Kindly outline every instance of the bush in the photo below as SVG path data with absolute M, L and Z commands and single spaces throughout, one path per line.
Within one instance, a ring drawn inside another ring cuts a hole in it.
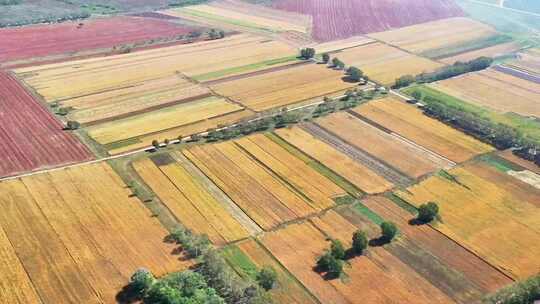
M 322 59 L 323 63 L 327 64 L 330 60 L 330 57 L 328 53 L 323 53 L 322 55 Z
M 345 250 L 343 244 L 338 240 L 332 240 L 330 250 L 330 252 L 333 257 L 337 259 L 343 260 L 345 257 Z
M 403 76 L 402 76 L 397 79 L 396 79 L 395 83 L 392 87 L 393 89 L 397 89 L 408 86 L 413 83 L 415 82 L 415 77 L 411 75 L 405 75 Z
M 421 222 L 426 223 L 428 223 L 435 219 L 439 212 L 439 208 L 437 204 L 433 202 L 428 202 L 427 204 L 423 204 L 419 206 L 418 211 L 418 215 L 417 219 Z
M 80 123 L 76 121 L 68 121 L 66 126 L 68 130 L 78 130 L 76 129 L 80 128 Z
M 353 233 L 352 240 L 352 250 L 357 254 L 362 254 L 365 249 L 367 248 L 368 244 L 368 240 L 367 236 L 365 232 L 360 230 L 357 230 L 357 231 Z
M 264 266 L 259 272 L 257 275 L 257 281 L 260 286 L 266 290 L 269 290 L 273 288 L 277 279 L 277 274 L 274 268 L 270 266 Z
M 323 255 L 319 257 L 316 263 L 316 265 L 319 271 L 328 271 L 331 259 L 333 259 L 334 258 L 332 254 L 328 251 L 326 251 Z
M 382 222 L 380 226 L 382 235 L 382 239 L 387 242 L 390 242 L 396 235 L 398 231 L 397 226 L 392 222 Z
M 338 278 L 340 277 L 343 271 L 343 261 L 340 260 L 333 257 L 331 257 L 329 261 L 328 266 L 327 276 L 329 279 L 333 279 Z
M 150 288 L 155 281 L 154 277 L 150 271 L 144 268 L 138 268 L 135 272 L 130 279 L 130 285 L 133 291 L 137 296 L 142 297 Z
M 316 52 L 315 49 L 311 48 L 302 48 L 300 52 L 300 56 L 304 59 L 310 59 L 314 57 Z

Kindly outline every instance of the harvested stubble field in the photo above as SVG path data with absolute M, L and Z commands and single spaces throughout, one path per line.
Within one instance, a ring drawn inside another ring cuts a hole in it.
M 537 253 L 540 249 L 540 231 L 538 230 L 540 217 L 540 190 L 511 177 L 500 171 L 481 163 L 477 163 L 454 169 L 448 172 L 451 176 L 440 175 L 432 177 L 404 191 L 396 192 L 400 197 L 416 206 L 429 201 L 435 201 L 439 204 L 442 222 L 438 222 L 433 225 L 436 229 L 470 250 L 515 280 L 523 279 L 540 272 L 540 262 L 537 258 Z
M 418 147 L 380 129 L 348 113 L 340 112 L 317 120 L 317 124 L 357 148 L 366 152 L 401 172 L 411 177 L 416 178 L 429 173 L 435 171 L 439 168 L 449 167 L 451 164 L 446 161 L 427 152 Z
M 457 163 L 465 161 L 477 155 L 489 152 L 494 149 L 488 145 L 480 142 L 473 138 L 423 114 L 421 110 L 405 103 L 396 98 L 391 97 L 370 102 L 354 109 L 353 111 L 370 120 L 424 147 Z
M 469 18 L 450 18 L 411 26 L 379 33 L 367 35 L 370 37 L 398 47 L 417 54 L 423 53 L 431 50 L 435 50 L 462 44 L 482 38 L 494 35 L 496 33 L 494 29 L 484 24 Z
M 91 125 L 126 117 L 177 104 L 184 103 L 206 96 L 210 95 L 209 90 L 205 87 L 196 84 L 177 75 L 152 80 L 113 90 L 109 90 L 90 95 L 87 95 L 67 100 L 59 103 L 60 107 L 70 108 L 68 118 L 85 125 Z
M 465 62 L 470 61 L 483 56 L 494 58 L 501 56 L 510 54 L 518 51 L 522 46 L 515 42 L 506 43 L 467 52 L 454 56 L 445 58 L 440 61 L 449 65 L 453 64 L 458 61 Z
M 342 241 L 346 247 L 350 246 L 352 233 L 359 227 L 370 230 L 370 236 L 376 237 L 378 232 L 375 226 L 367 220 L 358 218 L 353 215 L 355 223 L 350 222 L 342 216 L 334 211 L 330 211 L 319 217 L 313 218 L 308 222 L 290 225 L 284 229 L 265 234 L 262 238 L 262 243 L 303 285 L 323 303 L 455 303 L 451 296 L 438 289 L 440 282 L 430 283 L 429 278 L 424 278 L 422 273 L 417 271 L 385 247 L 370 247 L 366 255 L 354 257 L 348 260 L 344 268 L 346 279 L 342 280 L 325 280 L 322 274 L 318 273 L 313 270 L 317 257 L 321 255 L 328 246 L 328 238 L 338 239 Z M 358 290 L 362 290 L 362 295 L 358 296 Z
M 519 59 L 517 60 L 506 63 L 504 64 L 506 65 L 533 75 L 540 76 L 540 50 L 534 49 L 527 52 L 518 54 Z
M 15 78 L 8 74 L 0 71 L 0 155 L 0 177 L 6 176 L 33 170 L 89 160 L 93 158 L 91 152 L 71 133 L 63 130 L 63 124 L 47 111 L 24 87 L 19 84 Z
M 109 49 L 116 46 L 162 38 L 169 38 L 187 34 L 195 29 L 186 26 L 156 19 L 135 17 L 121 17 L 94 19 L 76 22 L 69 22 L 51 25 L 39 25 L 16 28 L 0 29 L 0 40 L 3 46 L 0 52 L 0 62 L 17 61 L 31 58 L 56 56 L 69 57 L 76 53 L 100 49 Z M 79 27 L 79 23 L 84 24 Z
M 291 56 L 297 51 L 282 43 L 248 35 L 234 35 L 221 39 L 153 49 L 101 58 L 95 58 L 17 69 L 15 71 L 19 77 L 32 87 L 49 102 L 59 101 L 131 87 L 145 82 L 180 74 L 196 78 L 200 76 L 208 80 L 265 68 L 269 65 L 256 65 L 259 63 Z
M 138 199 L 130 196 L 130 192 L 109 165 L 103 163 L 76 167 L 0 183 L 0 190 L 3 194 L 0 201 L 3 211 L 0 216 L 2 254 L 7 256 L 7 260 L 18 261 L 11 265 L 2 264 L 2 278 L 17 278 L 17 288 L 3 289 L 0 296 L 4 303 L 116 303 L 115 296 L 128 282 L 130 276 L 138 267 L 146 267 L 158 276 L 186 268 L 190 262 L 183 262 L 169 252 L 174 248 L 162 242 L 167 232 Z M 25 270 L 25 274 L 21 274 L 21 268 Z
M 276 271 L 277 275 L 276 286 L 270 292 L 275 303 L 315 304 L 319 302 L 298 282 L 289 274 L 269 252 L 256 241 L 251 238 L 226 249 L 223 253 L 228 262 L 239 275 L 251 279 L 256 279 L 256 271 L 265 266 L 272 266 Z
M 375 42 L 376 41 L 372 39 L 364 36 L 354 36 L 349 38 L 338 40 L 320 43 L 309 46 L 312 47 L 316 50 L 316 54 L 320 54 L 334 52 L 346 49 L 360 46 Z
M 277 130 L 275 133 L 283 139 L 345 179 L 363 191 L 369 194 L 380 193 L 390 189 L 393 185 L 375 172 L 358 162 L 352 159 L 346 154 L 341 152 L 302 129 L 298 127 Z
M 90 136 L 100 144 L 116 146 L 117 143 L 149 134 L 156 134 L 157 137 L 161 131 L 167 130 L 229 113 L 243 110 L 243 108 L 218 97 L 209 97 L 175 105 L 154 111 L 99 124 L 95 126 L 88 127 L 87 131 Z
M 250 77 L 229 81 L 215 85 L 211 87 L 218 94 L 229 97 L 241 103 L 245 106 L 255 111 L 261 111 L 269 109 L 293 104 L 334 93 L 356 86 L 357 84 L 345 81 L 343 72 L 323 66 L 314 64 L 307 64 L 286 69 L 262 74 Z
M 525 116 L 533 116 L 540 117 L 540 84 L 509 75 L 492 69 L 488 69 L 480 72 L 472 73 L 430 84 L 430 86 L 445 93 L 475 104 L 486 107 L 499 112 L 506 113 L 516 113 Z
M 424 72 L 430 72 L 444 65 L 434 61 L 414 55 L 382 43 L 372 43 L 366 45 L 352 48 L 341 51 L 331 55 L 338 58 L 349 66 L 355 66 L 359 68 L 373 80 L 385 85 L 392 85 L 396 79 L 407 74 L 415 75 Z
M 195 233 L 207 235 L 212 242 L 218 246 L 247 237 L 248 233 L 239 222 L 235 220 L 217 200 L 191 172 L 179 163 L 171 155 L 161 155 L 137 161 L 133 165 L 136 171 L 178 220 L 187 228 Z
M 311 16 L 313 20 L 313 37 L 320 41 L 327 41 L 350 37 L 355 35 L 381 31 L 444 18 L 462 16 L 463 12 L 453 0 L 416 0 L 394 1 L 386 0 L 382 1 L 342 0 L 279 0 L 272 3 L 273 7 L 291 12 L 295 12 Z
M 222 0 L 206 4 L 196 5 L 163 11 L 162 13 L 173 16 L 179 17 L 197 22 L 214 26 L 223 27 L 245 31 L 280 32 L 294 31 L 300 33 L 307 34 L 310 26 L 310 19 L 306 16 L 298 14 L 282 12 L 271 8 L 259 5 L 255 5 L 236 0 Z
M 332 199 L 325 199 L 321 201 L 313 201 L 311 196 L 317 193 L 317 197 L 343 194 L 343 191 L 334 186 L 329 189 L 320 189 L 327 194 L 320 194 L 316 192 L 316 187 L 321 187 L 316 183 L 311 185 L 303 178 L 308 177 L 328 185 L 328 181 L 323 178 L 313 169 L 304 164 L 286 164 L 290 166 L 299 166 L 291 168 L 277 161 L 274 165 L 275 170 L 279 169 L 284 171 L 273 172 L 251 156 L 235 142 L 221 143 L 194 147 L 184 151 L 184 155 L 189 159 L 223 191 L 254 221 L 265 230 L 271 229 L 285 222 L 304 217 L 334 205 Z M 283 172 L 295 172 L 296 176 L 288 176 L 286 181 L 280 178 Z M 299 192 L 304 189 L 296 189 L 290 183 L 294 183 L 298 186 L 305 187 L 307 193 Z M 299 177 L 298 170 L 303 170 Z M 279 153 L 286 153 L 285 149 Z

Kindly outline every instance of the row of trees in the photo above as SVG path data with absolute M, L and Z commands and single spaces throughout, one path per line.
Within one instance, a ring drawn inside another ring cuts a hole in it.
M 500 290 L 494 294 L 489 296 L 484 299 L 483 303 L 488 304 L 529 304 L 536 303 L 535 301 L 540 300 L 540 273 L 524 281 L 515 283 L 511 285 Z
M 358 82 L 364 77 L 365 77 L 363 71 L 356 67 L 349 67 L 346 71 L 347 76 L 350 80 Z M 316 54 L 316 50 L 312 48 L 305 48 L 300 50 L 300 57 L 306 60 L 313 59 Z M 344 70 L 346 66 L 345 63 L 335 56 L 331 61 L 333 67 L 342 70 Z M 322 53 L 322 62 L 327 65 L 330 61 L 330 55 L 327 53 Z
M 397 79 L 396 79 L 395 83 L 392 88 L 396 89 L 404 87 L 416 82 L 419 83 L 427 83 L 446 79 L 463 74 L 476 71 L 482 70 L 488 68 L 492 63 L 494 59 L 487 57 L 480 57 L 473 60 L 466 62 L 455 62 L 453 65 L 444 67 L 438 69 L 434 72 L 428 73 L 422 73 L 415 76 L 411 75 L 405 75 Z
M 81 12 L 79 13 L 72 13 L 68 15 L 62 16 L 45 16 L 37 18 L 29 19 L 23 19 L 12 22 L 0 22 L 0 28 L 15 26 L 20 26 L 32 24 L 47 23 L 62 23 L 60 22 L 79 20 L 88 18 L 92 15 L 87 12 Z

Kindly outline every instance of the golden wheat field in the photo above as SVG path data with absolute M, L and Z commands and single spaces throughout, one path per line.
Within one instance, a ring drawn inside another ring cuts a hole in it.
M 540 191 L 516 180 L 511 187 L 504 187 L 499 182 L 505 174 L 484 164 L 477 164 L 450 170 L 447 175 L 434 176 L 404 191 L 396 192 L 400 197 L 416 206 L 433 200 L 439 204 L 442 221 L 434 224 L 435 228 L 480 256 L 515 280 L 523 279 L 540 272 L 540 262 L 536 257 L 540 247 L 540 210 L 538 204 L 540 200 Z
M 483 143 L 436 120 L 430 118 L 423 114 L 421 110 L 398 99 L 393 97 L 383 99 L 370 102 L 354 109 L 355 112 L 412 141 L 455 162 L 463 162 L 477 155 L 489 152 L 494 149 L 488 145 Z
M 396 79 L 406 74 L 415 75 L 424 72 L 430 72 L 444 65 L 434 61 L 411 54 L 394 47 L 381 43 L 371 43 L 366 45 L 347 49 L 340 52 L 334 53 L 331 56 L 339 59 L 349 66 L 355 66 L 361 69 L 371 79 L 384 85 L 392 85 Z
M 131 196 L 129 190 L 108 164 L 102 163 L 76 167 L 0 182 L 0 205 L 3 210 L 0 216 L 0 247 L 2 255 L 2 277 L 13 279 L 12 283 L 2 280 L 1 286 L 17 283 L 17 288 L 2 288 L 1 297 L 4 303 L 36 303 L 36 293 L 44 303 L 115 303 L 115 295 L 125 285 L 133 272 L 140 267 L 146 267 L 157 275 L 185 269 L 190 262 L 182 262 L 170 254 L 172 247 L 162 242 L 167 232 L 138 199 Z
M 218 84 L 211 87 L 218 94 L 232 98 L 234 100 L 255 111 L 261 111 L 269 109 L 297 103 L 341 91 L 356 86 L 357 84 L 345 81 L 343 71 L 339 71 L 319 65 L 313 64 L 307 64 L 282 70 L 230 81 Z
M 370 37 L 398 47 L 417 54 L 430 50 L 437 49 L 463 43 L 485 37 L 495 34 L 495 30 L 488 26 L 478 21 L 472 19 L 459 17 L 460 18 L 452 18 L 434 21 L 388 31 L 367 35 Z

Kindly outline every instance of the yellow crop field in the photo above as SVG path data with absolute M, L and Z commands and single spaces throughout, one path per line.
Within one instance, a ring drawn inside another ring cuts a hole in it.
M 370 102 L 354 109 L 355 112 L 412 141 L 455 162 L 462 162 L 471 158 L 479 154 L 490 152 L 493 148 L 438 121 L 430 118 L 425 115 L 417 108 L 395 98 L 390 97 L 384 99 Z
M 181 164 L 174 162 L 157 166 L 151 159 L 144 159 L 134 163 L 133 165 L 136 171 L 151 188 L 178 220 L 187 228 L 198 234 L 206 234 L 213 243 L 217 245 L 223 245 L 230 242 L 250 236 L 247 232 L 216 200 Z
M 130 196 L 127 188 L 113 170 L 105 162 L 65 169 L 21 178 L 0 183 L 0 205 L 4 211 L 0 214 L 0 253 L 15 263 L 1 264 L 1 275 L 14 280 L 0 283 L 1 287 L 18 282 L 17 287 L 1 295 L 15 300 L 4 303 L 81 303 L 115 303 L 115 296 L 128 282 L 129 277 L 138 267 L 146 267 L 158 276 L 186 268 L 190 262 L 182 262 L 170 254 L 172 247 L 162 242 L 167 232 L 138 199 Z M 36 300 L 36 292 L 41 300 Z M 19 266 L 13 259 L 19 260 Z M 20 273 L 23 267 L 26 273 Z
M 108 144 L 124 140 L 131 138 L 150 134 L 200 121 L 228 113 L 243 110 L 240 106 L 228 102 L 221 98 L 212 97 L 202 99 L 165 108 L 155 111 L 141 114 L 101 124 L 87 128 L 88 134 L 94 139 L 101 144 Z
M 235 143 L 270 170 L 284 180 L 295 189 L 304 195 L 310 202 L 313 208 L 317 210 L 323 210 L 333 206 L 334 204 L 333 198 L 345 195 L 345 191 L 332 182 L 327 178 L 316 171 L 301 160 L 297 158 L 279 145 L 264 135 L 258 134 L 236 140 Z
M 446 235 L 483 258 L 503 272 L 518 281 L 540 272 L 540 261 L 537 257 L 540 247 L 540 210 L 538 204 L 540 200 L 540 191 L 530 192 L 525 196 L 520 194 L 522 187 L 532 188 L 524 183 L 519 184 L 515 183 L 513 187 L 503 187 L 498 181 L 500 175 L 506 175 L 494 169 L 489 170 L 483 169 L 486 165 L 474 166 L 454 169 L 449 172 L 455 180 L 448 179 L 442 176 L 434 176 L 404 191 L 396 192 L 400 197 L 416 206 L 429 201 L 435 201 L 439 204 L 442 221 L 435 223 L 434 227 Z M 478 170 L 489 172 L 480 176 L 474 173 Z
M 481 106 L 485 106 L 493 110 L 505 113 L 510 112 L 517 113 L 526 116 L 533 116 L 540 117 L 540 108 L 539 104 L 540 96 L 540 84 L 509 75 L 492 69 L 488 69 L 480 72 L 470 73 L 460 76 L 430 84 L 434 88 L 448 94 L 464 100 Z
M 61 107 L 71 107 L 72 109 L 69 113 L 68 118 L 84 124 L 92 123 L 93 124 L 109 120 L 117 119 L 168 106 L 189 101 L 200 96 L 209 95 L 208 88 L 198 85 L 177 75 L 173 75 L 168 77 L 148 81 L 131 86 L 80 97 L 69 99 L 60 103 Z
M 215 75 L 216 78 L 244 72 L 240 67 L 247 66 L 258 63 L 295 55 L 297 51 L 283 43 L 249 35 L 233 35 L 221 39 L 154 49 L 100 58 L 95 58 L 17 69 L 15 73 L 49 102 L 59 101 L 121 89 L 153 80 L 172 76 L 180 73 L 190 77 L 196 77 L 200 75 L 206 75 L 205 80 L 214 79 L 209 73 L 222 72 Z M 263 65 L 255 68 L 266 68 Z
M 359 68 L 372 79 L 384 85 L 390 85 L 398 78 L 407 74 L 415 75 L 424 72 L 430 72 L 444 65 L 434 61 L 408 53 L 397 48 L 380 43 L 372 43 L 366 45 L 352 48 L 333 54 L 333 57 L 337 57 L 346 64 L 351 66 L 355 66 Z
M 257 31 L 279 32 L 293 31 L 306 34 L 310 25 L 309 18 L 298 14 L 294 14 L 276 10 L 262 6 L 252 5 L 239 1 L 229 0 L 227 1 L 221 1 L 208 4 L 196 5 L 162 11 L 162 13 L 191 20 L 205 24 L 228 27 L 233 29 Z
M 350 144 L 362 150 L 379 159 L 405 174 L 411 177 L 419 177 L 428 173 L 435 171 L 439 168 L 448 167 L 450 164 L 446 161 L 430 154 L 417 147 L 379 129 L 359 119 L 348 113 L 338 112 L 316 121 L 319 125 L 335 134 Z
M 480 22 L 467 18 L 452 18 L 439 20 L 383 32 L 367 35 L 370 37 L 418 54 L 433 49 L 437 49 L 470 41 L 495 34 L 495 30 L 488 26 Z
M 314 206 L 272 172 L 262 166 L 233 142 L 225 142 L 211 145 L 196 146 L 183 151 L 184 155 L 189 159 L 224 192 L 254 221 L 261 227 L 266 230 L 270 229 L 282 223 L 312 214 L 318 209 Z
M 341 152 L 298 127 L 291 127 L 293 128 L 280 129 L 276 131 L 276 134 L 311 157 L 341 176 L 363 191 L 370 194 L 380 193 L 390 189 L 393 185 L 382 177 L 378 175 L 373 171 L 361 164 L 355 161 L 345 154 Z
M 277 71 L 267 73 L 246 78 L 229 81 L 212 86 L 213 90 L 221 95 L 229 97 L 241 103 L 245 106 L 255 111 L 260 111 L 292 104 L 338 92 L 356 86 L 357 84 L 342 80 L 344 76 L 343 71 L 339 71 L 319 65 L 313 64 L 308 64 Z
M 315 49 L 317 54 L 321 54 L 325 53 L 338 51 L 351 48 L 360 46 L 375 42 L 375 40 L 369 38 L 364 36 L 353 36 L 345 39 L 319 43 L 311 46 Z

